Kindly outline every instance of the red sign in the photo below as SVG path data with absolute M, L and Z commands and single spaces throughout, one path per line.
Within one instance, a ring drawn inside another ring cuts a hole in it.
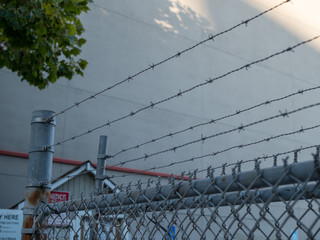
M 69 192 L 57 191 L 51 191 L 49 201 L 49 203 L 53 203 L 54 201 L 57 202 L 68 201 L 69 199 Z
M 61 213 L 59 214 L 52 214 L 48 217 L 47 222 L 48 226 L 67 226 L 69 223 L 70 225 L 70 219 L 68 218 L 66 213 Z M 68 201 L 69 199 L 69 192 L 57 191 L 51 191 L 49 201 L 49 203 L 57 202 Z

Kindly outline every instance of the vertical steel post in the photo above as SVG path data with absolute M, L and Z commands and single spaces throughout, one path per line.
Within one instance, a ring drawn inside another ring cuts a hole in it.
M 95 184 L 96 192 L 97 194 L 101 194 L 103 190 L 103 185 L 105 178 L 105 171 L 106 159 L 107 147 L 108 137 L 106 136 L 100 136 L 99 146 L 98 153 L 97 162 L 97 166 L 95 180 Z
M 106 161 L 107 145 L 108 137 L 106 136 L 100 136 L 99 143 L 96 172 L 95 179 L 95 183 L 96 195 L 98 195 L 102 194 L 103 190 L 103 186 L 105 178 L 105 169 Z M 93 240 L 97 239 L 97 235 L 99 230 L 98 215 L 96 210 L 94 210 L 92 214 L 95 221 L 93 222 L 92 223 L 90 231 L 90 240 Z
M 49 199 L 51 186 L 52 164 L 54 149 L 52 145 L 54 144 L 54 133 L 56 122 L 55 123 L 54 112 L 46 110 L 40 110 L 38 111 L 34 111 L 32 117 L 29 156 L 29 161 L 26 191 L 24 208 L 23 212 L 23 216 L 22 239 L 31 239 L 33 234 L 35 234 L 34 211 L 38 202 L 45 202 Z M 40 238 L 36 235 L 36 239 Z

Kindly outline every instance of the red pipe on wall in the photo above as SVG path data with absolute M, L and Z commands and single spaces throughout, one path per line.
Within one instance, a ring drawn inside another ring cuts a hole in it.
M 106 165 L 106 170 L 116 171 L 143 175 L 154 176 L 158 177 L 159 176 L 164 178 L 168 178 L 172 175 L 171 174 L 159 172 L 147 171 L 143 171 L 145 170 L 131 168 L 121 167 Z M 0 155 L 27 159 L 29 158 L 29 155 L 25 153 L 16 152 L 3 150 L 0 150 Z M 66 164 L 75 165 L 80 165 L 84 162 L 73 160 L 53 157 L 53 162 Z M 181 179 L 181 175 L 173 175 L 171 176 L 177 179 Z M 190 179 L 186 176 L 184 176 L 183 180 L 187 180 Z M 92 164 L 96 167 L 95 163 Z

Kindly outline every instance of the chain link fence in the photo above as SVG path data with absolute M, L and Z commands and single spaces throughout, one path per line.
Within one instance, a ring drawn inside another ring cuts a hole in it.
M 285 158 L 282 166 L 261 169 L 259 161 L 255 162 L 255 169 L 251 171 L 241 172 L 241 165 L 235 166 L 231 174 L 216 176 L 213 170 L 208 170 L 208 177 L 204 179 L 195 179 L 194 175 L 189 175 L 187 180 L 171 178 L 168 185 L 157 184 L 143 189 L 139 184 L 135 190 L 128 187 L 122 191 L 100 195 L 92 194 L 91 197 L 50 204 L 39 203 L 34 213 L 33 238 L 38 239 L 167 239 L 302 239 L 320 239 L 320 176 L 319 147 L 316 152 L 313 161 L 288 163 Z

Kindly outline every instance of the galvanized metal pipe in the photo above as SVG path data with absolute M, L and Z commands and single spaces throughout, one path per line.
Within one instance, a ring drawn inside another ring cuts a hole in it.
M 54 112 L 46 110 L 33 111 L 33 114 L 31 124 L 30 149 L 29 154 L 29 161 L 27 182 L 25 199 L 25 203 L 23 211 L 23 216 L 22 239 L 31 239 L 34 229 L 33 215 L 38 201 L 41 202 L 47 202 L 50 196 L 52 168 L 52 162 L 54 150 L 53 146 L 54 142 L 54 133 L 56 122 L 55 123 Z
M 158 188 L 153 188 L 147 189 L 142 192 L 139 190 L 131 191 L 129 194 L 125 192 L 121 192 L 116 195 L 112 194 L 107 194 L 100 196 L 96 196 L 93 202 L 91 198 L 89 198 L 82 200 L 77 200 L 68 206 L 58 203 L 54 208 L 58 210 L 63 208 L 63 211 L 70 210 L 69 211 L 89 209 L 94 209 L 98 206 L 100 208 L 115 207 L 133 204 L 146 203 L 153 201 L 162 201 L 165 199 L 179 199 L 181 195 L 186 198 L 191 197 L 196 197 L 200 195 L 207 195 L 231 192 L 241 191 L 244 189 L 256 189 L 269 187 L 276 184 L 279 186 L 297 183 L 294 178 L 298 179 L 302 182 L 311 181 L 318 181 L 320 178 L 319 160 L 305 162 L 297 163 L 285 166 L 274 167 L 260 170 L 256 170 L 229 175 L 216 177 L 212 179 L 194 180 L 190 182 L 182 182 L 173 186 L 169 185 L 162 186 Z M 44 214 L 49 214 L 52 212 L 49 207 L 44 210 Z
M 107 143 L 108 137 L 106 136 L 100 136 L 99 143 L 96 172 L 95 179 L 95 183 L 96 195 L 98 195 L 102 194 L 104 185 L 105 173 L 106 158 L 107 148 Z M 93 216 L 95 220 L 91 225 L 89 237 L 90 240 L 94 240 L 97 239 L 98 228 L 96 211 L 93 211 Z
M 98 153 L 97 162 L 97 166 L 95 180 L 95 186 L 97 194 L 101 194 L 103 190 L 103 185 L 105 178 L 105 173 L 106 159 L 107 149 L 108 137 L 106 136 L 100 136 Z
M 167 200 L 156 202 L 145 203 L 126 205 L 120 207 L 110 208 L 106 208 L 105 211 L 101 210 L 102 213 L 107 215 L 114 214 L 119 214 L 128 212 L 133 213 L 140 210 L 144 212 L 162 211 L 166 208 L 168 212 L 173 209 L 177 210 L 190 209 L 201 207 L 201 208 L 210 207 L 219 207 L 233 205 L 231 206 L 249 204 L 254 200 L 255 203 L 277 202 L 295 200 L 316 198 L 320 198 L 320 183 L 310 183 L 305 186 L 293 186 L 293 185 L 281 187 L 274 189 L 270 188 L 250 190 L 251 191 L 244 190 L 240 192 L 232 192 L 216 194 L 206 195 L 201 196 Z

